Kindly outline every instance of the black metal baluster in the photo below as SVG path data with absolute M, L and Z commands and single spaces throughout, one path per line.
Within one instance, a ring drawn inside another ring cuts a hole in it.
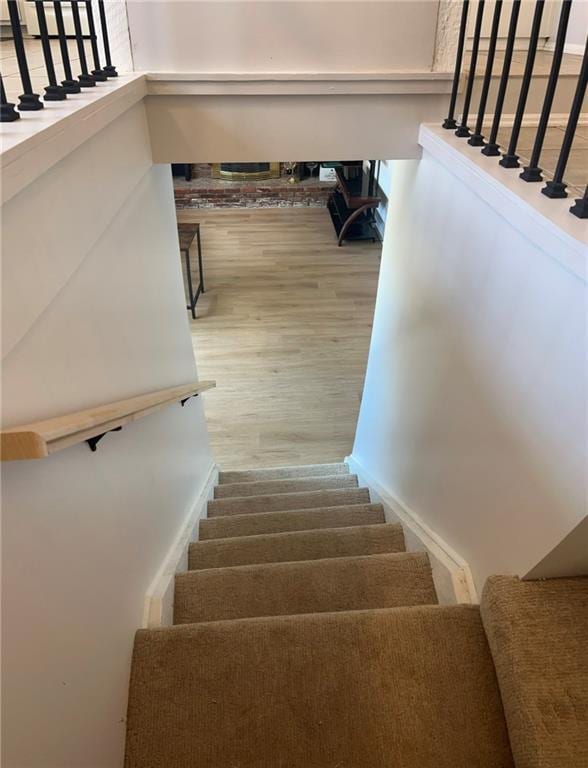
M 66 90 L 57 82 L 48 30 L 45 11 L 43 0 L 35 0 L 36 13 L 38 21 L 43 53 L 49 84 L 45 89 L 44 101 L 56 101 L 66 99 Z
M 579 218 L 585 219 L 588 218 L 588 187 L 587 185 L 583 197 L 576 199 L 574 205 L 570 208 L 570 212 Z
M 500 124 L 501 116 L 508 84 L 512 59 L 521 4 L 521 0 L 514 0 L 510 19 L 500 83 L 498 91 L 491 130 L 488 142 L 485 147 L 481 150 L 484 155 L 489 156 L 496 156 L 500 155 L 499 146 L 496 142 Z
M 14 103 L 8 102 L 3 80 L 0 73 L 0 122 L 12 122 L 17 120 L 21 117 L 17 111 L 16 112 Z
M 538 182 L 543 180 L 539 162 L 554 98 L 562 60 L 571 7 L 571 0 L 563 0 L 558 27 L 550 72 L 535 140 L 529 163 L 519 175 L 521 179 L 530 182 Z
M 520 166 L 516 152 L 521 127 L 533 72 L 539 35 L 545 0 L 537 0 L 535 8 L 530 36 L 529 47 L 516 111 L 509 144 L 506 154 L 500 159 L 499 164 L 506 168 L 516 168 Z
M 470 137 L 470 131 L 467 125 L 469 110 L 475 77 L 481 32 L 485 0 L 478 0 L 478 8 L 476 18 L 470 65 L 464 100 L 461 123 L 454 134 L 459 137 Z
M 81 87 L 93 87 L 97 84 L 94 76 L 89 74 L 86 56 L 82 29 L 78 4 L 78 0 L 71 0 L 72 17 L 74 25 L 75 35 L 80 63 L 81 73 L 78 78 Z
M 79 82 L 73 78 L 69 53 L 66 33 L 61 4 L 61 0 L 58 0 L 53 3 L 61 54 L 65 77 L 61 84 L 67 93 L 79 93 L 81 89 Z
M 92 70 L 92 74 L 97 81 L 107 81 L 107 74 L 102 69 L 100 64 L 98 47 L 91 0 L 86 0 L 85 4 L 86 8 L 89 30 L 92 54 L 95 68 Z
M 502 8 L 502 0 L 496 0 L 492 23 L 490 41 L 487 56 L 487 63 L 480 98 L 477 120 L 474 132 L 467 142 L 472 146 L 484 146 L 484 138 L 482 134 L 482 130 L 486 107 L 490 86 L 495 56 L 498 33 Z
M 573 142 L 586 91 L 588 79 L 588 41 L 587 41 L 580 73 L 561 149 L 553 180 L 548 181 L 541 191 L 549 198 L 562 198 L 567 197 L 566 186 L 563 179 Z
M 23 91 L 23 94 L 19 96 L 19 102 L 18 109 L 22 111 L 37 111 L 44 107 L 39 95 L 33 92 L 32 84 L 29 71 L 24 44 L 17 3 L 16 0 L 8 0 L 8 7 L 15 49 Z
M 457 129 L 457 124 L 455 117 L 455 110 L 461 75 L 461 70 L 466 33 L 469 4 L 469 0 L 463 0 L 462 10 L 458 43 L 456 55 L 456 62 L 449 108 L 448 115 L 444 121 L 442 127 L 446 129 Z
M 117 77 L 118 73 L 115 67 L 112 63 L 108 33 L 107 28 L 107 21 L 104 0 L 98 0 L 99 11 L 103 42 L 106 64 L 103 68 L 108 77 Z

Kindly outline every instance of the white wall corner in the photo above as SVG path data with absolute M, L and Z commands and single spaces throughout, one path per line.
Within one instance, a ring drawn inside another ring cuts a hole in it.
M 390 491 L 378 483 L 364 467 L 358 459 L 351 455 L 344 459 L 351 472 L 357 475 L 360 485 L 369 488 L 372 501 L 383 505 L 387 522 L 400 522 L 404 530 L 407 551 L 426 551 L 430 559 L 435 586 L 440 604 L 446 605 L 457 604 L 474 604 L 479 601 L 471 571 L 467 562 L 449 546 L 447 542 L 420 519 L 418 515 L 411 510 Z
M 189 508 L 188 513 L 174 541 L 166 554 L 164 559 L 145 595 L 143 621 L 142 627 L 148 629 L 173 625 L 173 607 L 175 576 L 177 572 L 187 571 L 188 557 L 188 550 L 190 542 L 197 540 L 199 521 L 207 515 L 207 502 L 213 498 L 214 488 L 218 482 L 219 466 L 212 461 L 207 478 Z

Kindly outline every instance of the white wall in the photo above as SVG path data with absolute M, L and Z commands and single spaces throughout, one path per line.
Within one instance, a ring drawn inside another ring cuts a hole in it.
M 142 623 L 145 594 L 208 475 L 212 463 L 200 397 L 184 406 L 174 405 L 104 438 L 95 454 L 83 443 L 39 461 L 2 464 L 3 642 L 2 652 L 3 764 L 7 768 L 118 768 L 122 765 L 129 668 L 134 632 Z M 136 106 L 13 198 L 2 208 L 4 244 L 3 260 L 4 326 L 9 326 L 3 362 L 3 425 L 12 425 L 194 380 L 196 375 L 180 271 L 170 168 L 151 166 L 143 106 Z M 25 264 L 34 270 L 21 278 Z
M 569 24 L 566 37 L 566 51 L 570 53 L 582 55 L 585 49 L 588 32 L 588 0 L 574 0 L 570 14 Z
M 351 0 L 258 0 L 217 2 L 213 0 L 155 0 L 146 3 L 132 0 L 127 4 L 134 62 L 137 70 L 167 72 L 359 72 L 405 70 L 429 70 L 432 65 L 435 43 L 438 0 Z
M 588 439 L 586 420 L 586 277 L 555 259 L 554 240 L 546 240 L 543 248 L 526 236 L 479 196 L 482 183 L 498 195 L 505 191 L 473 167 L 478 186 L 469 186 L 454 175 L 455 153 L 445 165 L 426 152 L 420 162 L 395 162 L 370 354 L 353 456 L 386 491 L 404 504 L 470 564 L 479 590 L 489 573 L 527 573 L 586 516 L 585 462 Z M 504 210 L 514 218 L 528 209 L 511 198 Z M 539 200 L 568 207 L 570 201 L 551 201 Z M 588 573 L 588 552 L 581 558 Z

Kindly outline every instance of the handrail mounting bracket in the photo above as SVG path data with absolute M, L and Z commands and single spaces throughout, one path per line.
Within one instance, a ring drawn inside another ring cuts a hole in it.
M 96 452 L 97 448 L 97 445 L 104 436 L 110 432 L 122 431 L 122 426 L 119 426 L 95 436 L 87 439 L 86 441 L 92 452 Z

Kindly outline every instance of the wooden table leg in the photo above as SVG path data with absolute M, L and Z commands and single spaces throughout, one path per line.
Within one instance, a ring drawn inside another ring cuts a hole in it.
M 198 262 L 199 264 L 199 276 L 201 292 L 203 293 L 205 292 L 203 270 L 203 269 L 201 243 L 200 228 L 198 228 L 197 233 Z
M 196 320 L 195 308 L 195 304 L 193 290 L 191 273 L 190 268 L 189 249 L 186 249 L 185 252 L 186 268 L 188 284 L 190 304 L 186 307 L 191 310 L 192 318 Z

